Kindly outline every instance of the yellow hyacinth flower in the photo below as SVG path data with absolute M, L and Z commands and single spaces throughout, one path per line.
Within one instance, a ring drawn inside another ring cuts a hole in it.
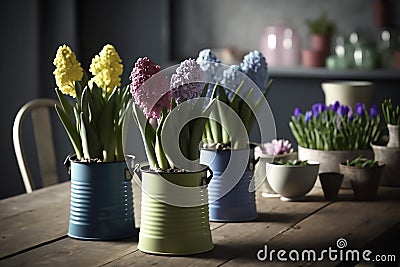
M 89 86 L 92 87 L 93 81 L 98 86 L 108 93 L 112 92 L 116 86 L 121 86 L 120 80 L 121 82 L 120 76 L 123 72 L 123 68 L 122 61 L 113 45 L 108 44 L 103 47 L 100 53 L 93 58 L 90 66 L 89 71 L 92 73 L 93 77 L 89 82 Z
M 76 93 L 74 85 L 74 81 L 80 81 L 83 76 L 83 70 L 80 63 L 77 61 L 76 56 L 69 46 L 63 45 L 58 48 L 56 56 L 53 62 L 56 67 L 53 73 L 55 77 L 56 84 L 57 86 L 63 94 L 67 94 L 75 98 L 76 97 Z

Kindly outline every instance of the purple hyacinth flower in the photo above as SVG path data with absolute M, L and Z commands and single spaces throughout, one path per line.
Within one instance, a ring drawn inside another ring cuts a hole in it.
M 313 116 L 318 117 L 320 113 L 324 112 L 326 109 L 326 108 L 325 104 L 319 103 L 312 105 Z
M 172 75 L 170 83 L 171 93 L 177 104 L 180 104 L 189 99 L 198 98 L 201 94 L 202 90 L 204 86 L 204 74 L 198 63 L 193 59 L 184 60 L 176 70 L 176 74 Z
M 329 105 L 329 106 L 328 108 L 333 111 L 336 112 L 337 112 L 337 111 L 340 106 L 340 105 L 339 101 L 335 101 L 334 104 Z
M 371 118 L 375 118 L 378 114 L 378 109 L 375 103 L 370 109 L 370 116 Z
M 307 125 L 308 123 L 308 121 L 312 118 L 313 114 L 312 111 L 307 111 L 305 114 L 305 119 Z
M 354 114 L 352 109 L 350 106 L 348 113 L 347 114 L 350 121 L 352 121 L 354 117 Z
M 337 110 L 337 114 L 343 117 L 347 115 L 349 111 L 349 107 L 344 105 L 340 105 Z
M 294 116 L 297 120 L 298 118 L 302 113 L 300 109 L 301 108 L 296 107 L 294 111 Z
M 356 109 L 356 114 L 359 116 L 363 115 L 365 111 L 365 107 L 364 104 L 358 102 L 356 105 L 355 111 Z

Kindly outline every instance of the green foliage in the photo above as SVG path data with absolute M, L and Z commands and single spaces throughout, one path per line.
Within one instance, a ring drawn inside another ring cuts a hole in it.
M 204 97 L 206 94 L 208 87 L 208 83 L 202 91 L 201 98 L 197 100 L 194 105 L 176 105 L 175 99 L 171 99 L 170 111 L 165 108 L 162 111 L 162 115 L 156 128 L 152 126 L 140 107 L 134 103 L 133 106 L 133 116 L 140 129 L 150 167 L 154 170 L 166 170 L 174 168 L 173 159 L 168 156 L 165 152 L 161 140 L 165 123 L 177 123 L 179 127 L 179 118 L 172 116 L 180 116 L 176 114 L 184 114 L 193 119 L 184 125 L 179 135 L 179 144 L 182 154 L 189 160 L 198 160 L 200 153 L 199 146 L 207 119 L 213 108 L 215 101 L 210 101 L 207 106 L 204 107 Z M 175 109 L 178 113 L 172 113 Z
M 87 86 L 87 77 L 82 80 L 75 82 L 76 98 L 76 102 L 73 108 L 66 97 L 61 93 L 59 89 L 56 89 L 56 93 L 62 107 L 55 106 L 58 115 L 71 141 L 78 160 L 84 159 L 88 160 L 98 159 L 104 162 L 124 161 L 124 156 L 122 142 L 122 131 L 124 119 L 130 98 L 129 91 L 129 86 L 122 88 L 116 88 L 109 94 L 106 93 L 94 83 L 91 89 Z
M 224 110 L 224 106 L 227 106 L 237 114 L 244 126 L 248 137 L 255 121 L 255 115 L 261 108 L 263 101 L 266 97 L 271 87 L 272 80 L 270 80 L 263 94 L 264 98 L 254 99 L 254 90 L 252 87 L 243 99 L 240 97 L 240 93 L 243 88 L 244 81 L 242 81 L 231 98 L 229 98 L 225 90 L 225 88 L 218 84 L 215 84 L 211 98 L 218 100 L 216 104 L 217 108 L 212 111 L 212 117 L 215 118 L 207 120 L 203 137 L 209 145 L 221 144 L 224 146 L 229 146 L 235 149 L 246 148 L 248 144 L 241 134 L 237 134 L 234 139 L 230 136 L 225 128 L 228 124 L 233 129 L 241 129 L 235 125 L 232 125 L 238 122 Z M 218 122 L 214 119 L 218 119 L 221 121 L 221 124 Z M 255 113 L 251 112 L 253 108 Z
M 385 120 L 387 124 L 396 125 L 400 125 L 400 107 L 399 105 L 395 105 L 392 103 L 392 99 L 385 99 L 383 103 L 382 104 L 382 112 Z
M 379 115 L 373 118 L 370 117 L 367 111 L 366 111 L 360 116 L 349 117 L 347 114 L 343 116 L 339 115 L 334 111 L 327 109 L 316 116 L 312 115 L 308 119 L 305 114 L 300 114 L 298 117 L 292 116 L 289 126 L 296 140 L 301 147 L 320 150 L 349 150 L 368 149 L 371 142 L 376 142 L 379 138 L 382 130 L 380 127 L 380 119 Z
M 351 160 L 346 160 L 345 164 L 346 166 L 361 167 L 375 167 L 379 166 L 378 162 L 374 160 L 362 158 L 361 156 L 360 156 L 356 158 L 350 161 Z
M 322 13 L 320 17 L 314 20 L 309 20 L 309 19 L 305 21 L 306 25 L 308 26 L 311 33 L 319 35 L 330 35 L 334 32 L 335 28 L 335 26 L 333 22 L 329 21 L 328 17 L 327 16 L 325 11 L 324 13 Z

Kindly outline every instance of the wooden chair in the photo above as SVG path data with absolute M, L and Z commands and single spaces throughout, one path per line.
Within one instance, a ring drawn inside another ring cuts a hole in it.
M 29 113 L 31 113 L 34 137 L 39 166 L 43 187 L 58 183 L 57 166 L 53 140 L 51 122 L 49 109 L 54 109 L 54 106 L 59 104 L 56 100 L 52 99 L 43 98 L 29 101 L 19 110 L 14 121 L 13 130 L 13 140 L 14 148 L 19 167 L 23 180 L 24 185 L 27 193 L 31 193 L 33 190 L 37 189 L 34 183 L 30 172 L 27 166 L 26 157 L 22 143 L 22 127 L 25 116 Z

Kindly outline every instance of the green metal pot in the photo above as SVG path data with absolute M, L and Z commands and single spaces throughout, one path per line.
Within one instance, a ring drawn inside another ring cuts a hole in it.
M 213 247 L 209 222 L 209 215 L 207 185 L 210 179 L 207 176 L 208 166 L 197 172 L 179 172 L 181 173 L 155 172 L 150 170 L 148 166 L 141 167 L 142 185 L 141 224 L 139 238 L 138 249 L 144 252 L 154 254 L 179 255 L 195 254 L 211 250 Z

